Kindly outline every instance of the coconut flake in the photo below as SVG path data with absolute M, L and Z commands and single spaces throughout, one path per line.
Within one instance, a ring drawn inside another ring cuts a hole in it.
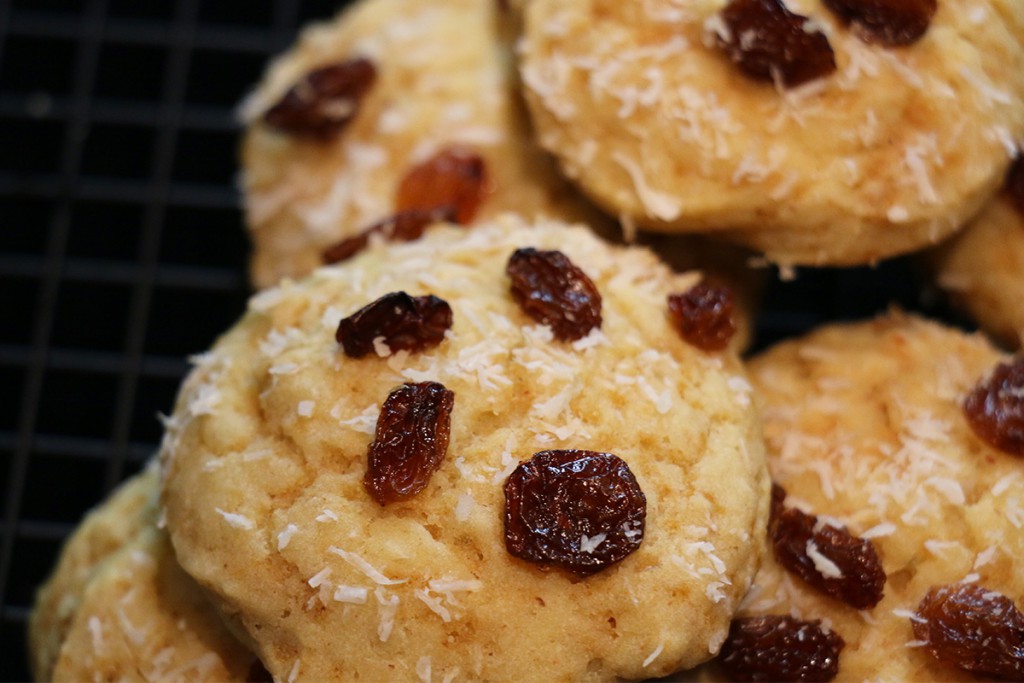
M 844 577 L 841 569 L 829 558 L 822 553 L 813 540 L 808 540 L 806 544 L 806 552 L 808 556 L 814 564 L 816 571 L 826 578 L 838 579 Z
M 361 572 L 371 580 L 380 585 L 392 585 L 406 583 L 408 579 L 393 580 L 389 578 L 370 564 L 360 556 L 354 553 L 346 551 L 336 546 L 329 546 L 328 551 L 341 557 L 352 566 Z
M 279 551 L 285 549 L 289 544 L 291 539 L 299 529 L 298 526 L 293 523 L 289 523 L 283 531 L 279 532 L 278 537 L 277 535 L 278 541 L 277 547 Z
M 216 506 L 215 511 L 222 516 L 227 523 L 232 527 L 247 530 L 253 529 L 255 525 L 250 519 L 240 514 L 228 512 Z

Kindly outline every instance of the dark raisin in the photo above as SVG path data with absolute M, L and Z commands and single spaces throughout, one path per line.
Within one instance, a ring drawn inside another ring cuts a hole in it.
M 886 577 L 874 546 L 870 540 L 855 537 L 845 529 L 818 523 L 818 518 L 794 508 L 786 508 L 779 515 L 771 531 L 775 555 L 780 564 L 818 590 L 858 609 L 872 608 L 881 600 Z
M 771 488 L 769 527 L 769 533 L 774 536 L 774 530 L 784 510 L 784 502 L 787 494 L 784 488 L 773 481 Z
M 429 210 L 441 207 L 448 207 L 454 212 L 454 221 L 465 226 L 472 220 L 488 191 L 486 165 L 483 158 L 470 150 L 459 147 L 451 147 L 441 151 L 434 156 L 410 170 L 403 179 L 397 191 L 396 208 L 399 212 L 414 210 Z
M 671 317 L 683 338 L 692 345 L 705 351 L 719 351 L 725 349 L 736 332 L 736 326 L 733 318 L 734 302 L 731 290 L 723 287 L 712 286 L 701 282 L 682 293 L 675 293 L 668 295 L 668 309 Z
M 367 491 L 381 505 L 408 499 L 424 489 L 446 454 L 450 432 L 450 417 L 454 402 L 454 393 L 435 381 L 412 384 L 405 384 L 392 391 L 383 405 L 376 426 L 375 435 L 368 452 L 368 466 L 364 480 Z
M 759 80 L 778 81 L 789 87 L 793 87 L 836 71 L 834 53 L 825 34 L 811 25 L 807 17 L 790 12 L 780 0 L 732 0 L 720 13 L 726 29 L 715 34 L 718 45 L 741 70 L 749 76 Z
M 862 41 L 889 47 L 896 47 L 910 45 L 919 39 L 926 31 L 937 8 L 937 0 L 824 0 L 824 4 L 846 25 L 852 25 L 854 32 Z
M 966 419 L 977 436 L 987 443 L 1007 453 L 1018 456 L 1024 455 L 1024 357 L 1009 363 L 1000 363 L 988 378 L 982 380 L 966 397 L 963 408 Z
M 532 458 L 519 464 L 505 483 L 505 538 L 507 551 L 514 556 L 543 566 L 554 565 L 580 576 L 593 574 L 621 560 L 638 548 L 645 533 L 646 499 L 627 463 L 613 454 L 582 450 L 551 450 L 536 453 Z
M 447 302 L 433 295 L 414 297 L 402 291 L 385 295 L 340 321 L 335 337 L 348 356 L 358 358 L 375 351 L 375 340 L 379 339 L 393 351 L 399 350 L 420 351 L 440 343 L 452 323 L 452 310 Z
M 564 341 L 580 339 L 602 324 L 601 308 L 602 298 L 596 287 L 587 275 L 559 251 L 540 251 L 533 248 L 519 248 L 511 256 L 507 264 L 506 271 L 511 280 L 511 293 L 524 312 L 536 321 L 550 326 L 556 338 Z
M 1024 680 L 1024 616 L 1008 597 L 974 584 L 954 584 L 932 588 L 918 606 L 916 618 L 911 619 L 915 637 L 928 643 L 926 649 L 940 661 L 979 674 L 1013 680 Z
M 1016 158 L 1010 167 L 1007 174 L 1005 184 L 1006 191 L 1017 210 L 1024 217 L 1024 154 Z
M 342 130 L 356 115 L 361 99 L 373 84 L 376 78 L 376 68 L 369 59 L 357 58 L 325 66 L 312 70 L 288 90 L 280 100 L 266 111 L 263 118 L 267 125 L 295 136 L 320 140 L 328 139 Z
M 365 229 L 355 236 L 344 239 L 327 248 L 322 254 L 324 263 L 330 264 L 345 261 L 366 248 L 372 235 L 379 235 L 386 240 L 400 242 L 419 239 L 428 225 L 438 222 L 454 222 L 454 211 L 449 207 L 440 207 L 430 210 L 410 210 L 395 214 Z
M 832 681 L 838 674 L 840 652 L 846 643 L 836 632 L 822 630 L 819 620 L 803 621 L 787 616 L 768 615 L 770 616 L 738 618 L 733 621 L 719 656 L 719 662 L 733 681 Z

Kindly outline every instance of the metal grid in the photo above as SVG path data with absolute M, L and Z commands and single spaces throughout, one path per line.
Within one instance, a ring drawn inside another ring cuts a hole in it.
M 154 453 L 161 432 L 155 413 L 169 411 L 189 354 L 201 351 L 242 312 L 247 291 L 244 270 L 247 251 L 235 187 L 237 134 L 232 109 L 259 76 L 268 57 L 289 45 L 301 23 L 333 14 L 339 2 L 278 0 L 255 3 L 201 3 L 197 0 L 4 0 L 0 2 L 0 311 L 0 515 L 0 680 L 26 680 L 25 625 L 35 588 L 51 569 L 62 542 L 83 514 Z
M 242 312 L 247 291 L 244 273 L 247 251 L 235 187 L 237 134 L 232 111 L 269 57 L 289 45 L 301 23 L 333 14 L 337 1 L 267 0 L 261 3 L 201 3 L 197 0 L 0 0 L 0 312 L 0 496 L 0 638 L 6 656 L 0 658 L 0 680 L 26 680 L 25 625 L 35 588 L 51 569 L 62 542 L 83 514 L 154 452 L 161 432 L 155 413 L 169 411 L 189 354 L 201 351 Z M 897 261 L 877 270 L 805 272 L 796 282 L 771 284 L 759 324 L 760 346 L 807 329 L 823 320 L 866 316 L 896 301 L 910 308 L 920 307 L 919 293 L 906 263 Z

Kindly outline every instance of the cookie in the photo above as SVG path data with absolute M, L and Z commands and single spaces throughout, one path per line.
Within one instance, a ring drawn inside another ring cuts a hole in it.
M 157 476 L 155 468 L 150 468 L 124 483 L 101 505 L 89 513 L 65 544 L 53 573 L 38 590 L 29 622 L 30 663 L 36 680 L 53 680 L 53 667 L 77 613 L 86 587 L 101 564 L 125 545 L 142 529 L 154 523 L 156 515 L 153 503 L 157 492 Z
M 178 566 L 166 534 L 157 528 L 158 478 L 154 467 L 131 479 L 87 517 L 66 544 L 53 575 L 40 589 L 30 620 L 30 657 L 36 681 L 120 680 L 243 681 L 262 670 L 257 659 L 229 633 L 199 587 Z
M 967 228 L 926 255 L 925 260 L 936 285 L 949 296 L 954 305 L 964 311 L 986 331 L 1007 348 L 1019 349 L 1024 335 L 1024 209 L 1024 161 L 1018 159 L 1007 179 L 1007 186 Z
M 667 309 L 667 294 L 691 291 L 696 277 L 673 274 L 647 249 L 611 247 L 584 228 L 504 217 L 471 229 L 437 225 L 416 243 L 375 244 L 349 261 L 254 296 L 246 315 L 204 355 L 180 393 L 160 455 L 168 526 L 181 566 L 215 596 L 223 613 L 243 626 L 276 679 L 601 680 L 658 676 L 708 658 L 717 650 L 760 557 L 768 503 L 760 428 L 743 370 L 732 351 L 706 351 L 683 339 Z M 522 522 L 536 513 L 601 503 L 613 491 L 622 492 L 604 524 L 583 513 L 565 513 L 554 527 Z M 580 494 L 574 475 L 591 469 L 607 485 Z M 705 310 L 707 326 L 696 325 L 700 344 L 716 329 L 714 312 Z M 557 528 L 561 541 L 541 542 L 547 528 Z M 578 450 L 578 470 L 561 459 Z M 566 495 L 549 495 L 564 475 Z
M 933 244 L 972 217 L 992 195 L 1008 165 L 1015 141 L 1024 133 L 1024 6 L 1014 0 L 942 0 L 922 35 L 911 43 L 894 48 L 867 41 L 857 21 L 848 24 L 825 5 L 843 5 L 835 0 L 792 0 L 784 6 L 773 0 L 725 0 L 680 3 L 670 0 L 626 4 L 603 0 L 531 0 L 525 4 L 525 27 L 519 58 L 526 96 L 541 145 L 556 154 L 565 173 L 610 214 L 631 217 L 640 227 L 667 232 L 709 232 L 761 251 L 778 264 L 847 265 L 866 263 Z M 835 70 L 816 72 L 809 79 L 800 69 L 824 56 L 834 61 Z M 782 25 L 779 39 L 766 25 Z
M 969 334 L 905 314 L 894 313 L 868 322 L 829 325 L 802 338 L 778 344 L 749 363 L 752 382 L 763 401 L 764 426 L 771 476 L 787 493 L 783 506 L 817 516 L 816 530 L 844 528 L 857 539 L 872 545 L 885 575 L 881 599 L 873 607 L 857 608 L 820 590 L 827 575 L 854 583 L 869 564 L 836 566 L 842 556 L 815 536 L 799 548 L 814 575 L 809 582 L 783 567 L 778 549 L 769 555 L 740 611 L 741 616 L 787 615 L 803 620 L 819 620 L 846 642 L 838 658 L 838 680 L 974 680 L 969 673 L 930 655 L 929 639 L 914 630 L 929 622 L 916 613 L 928 592 L 935 586 L 980 587 L 1022 605 L 1024 582 L 1018 567 L 1024 548 L 1024 477 L 1019 456 L 992 446 L 975 431 L 964 402 L 1007 359 L 978 334 Z M 784 543 L 792 552 L 796 537 L 787 525 Z M 1010 618 L 1006 613 L 996 620 L 1006 625 Z M 1020 403 L 1019 394 L 1008 401 Z
M 560 177 L 551 158 L 532 142 L 527 115 L 518 95 L 506 14 L 491 0 L 364 0 L 343 11 L 335 20 L 312 25 L 302 33 L 296 46 L 271 64 L 261 84 L 242 107 L 246 127 L 242 157 L 246 220 L 253 243 L 251 278 L 258 288 L 274 284 L 284 277 L 299 277 L 323 264 L 325 250 L 403 212 L 451 208 L 461 224 L 513 210 L 525 216 L 544 215 L 588 223 L 608 236 L 618 233 L 617 225 L 580 198 Z M 306 92 L 333 93 L 327 113 L 305 114 L 296 94 L 284 116 L 271 114 L 297 85 Z M 317 82 L 330 80 L 337 90 L 317 90 L 305 80 L 310 73 L 334 66 L 335 72 L 322 72 Z
M 148 526 L 127 544 L 99 566 L 94 577 L 86 586 L 79 608 L 54 667 L 53 681 L 101 680 L 106 681 L 249 681 L 263 672 L 260 662 L 226 628 L 200 588 L 178 565 L 166 534 L 153 526 Z

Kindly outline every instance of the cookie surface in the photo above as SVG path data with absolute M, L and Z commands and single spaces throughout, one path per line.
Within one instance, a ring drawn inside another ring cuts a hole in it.
M 378 245 L 341 266 L 320 269 L 308 280 L 265 291 L 252 300 L 246 317 L 216 344 L 183 387 L 161 456 L 168 527 L 183 568 L 217 596 L 226 614 L 245 626 L 274 677 L 299 680 L 352 679 L 563 680 L 655 677 L 708 658 L 716 651 L 761 554 L 759 535 L 767 516 L 767 486 L 757 418 L 741 367 L 732 353 L 706 353 L 686 344 L 667 321 L 666 294 L 690 288 L 695 278 L 671 273 L 647 250 L 611 248 L 584 229 L 556 224 L 527 225 L 505 216 L 471 231 L 437 226 L 416 244 Z M 518 463 L 543 450 L 572 448 L 612 453 L 627 463 L 646 498 L 646 530 L 638 550 L 586 579 L 509 556 L 503 531 L 504 483 Z M 367 456 L 383 401 L 403 382 L 438 381 L 454 393 L 447 453 L 423 490 L 408 500 L 380 506 L 364 487 Z M 514 249 L 559 249 L 591 279 L 603 298 L 601 327 L 576 342 L 554 340 L 551 328 L 526 316 L 512 297 L 505 267 Z M 381 338 L 367 357 L 349 358 L 334 337 L 340 319 L 393 291 L 440 297 L 450 304 L 454 323 L 439 345 L 418 352 L 392 351 Z
M 30 655 L 36 681 L 128 680 L 245 681 L 259 666 L 256 658 L 227 631 L 202 591 L 178 566 L 166 534 L 156 528 L 158 487 L 157 469 L 151 467 L 129 480 L 85 519 L 68 541 L 50 580 L 40 589 L 30 621 Z
M 942 0 L 924 36 L 909 46 L 891 49 L 863 42 L 817 0 L 793 0 L 785 4 L 828 37 L 838 70 L 790 90 L 748 78 L 713 43 L 725 30 L 718 15 L 726 1 L 617 3 L 609 0 L 531 0 L 526 4 L 521 66 L 527 98 L 541 144 L 557 155 L 566 173 L 611 214 L 632 216 L 640 226 L 667 231 L 713 232 L 764 252 L 771 260 L 784 264 L 862 264 L 934 243 L 976 213 L 1001 181 L 1015 141 L 1024 133 L 1024 8 L 1014 0 Z
M 1024 257 L 1024 208 L 1018 207 L 1008 194 L 1001 193 L 989 203 L 980 215 L 961 232 L 927 255 L 928 266 L 938 287 L 947 293 L 957 307 L 965 311 L 987 332 L 1010 349 L 1020 348 L 1024 334 Z
M 961 407 L 966 395 L 1005 358 L 983 338 L 906 315 L 892 314 L 869 322 L 828 326 L 795 341 L 783 343 L 753 359 L 749 366 L 753 382 L 763 400 L 766 439 L 771 477 L 788 492 L 785 504 L 847 527 L 852 534 L 872 540 L 887 576 L 881 603 L 862 612 L 820 593 L 779 565 L 771 551 L 739 613 L 747 616 L 771 614 L 825 622 L 847 642 L 839 657 L 839 680 L 975 680 L 966 672 L 937 662 L 914 634 L 910 617 L 931 587 L 962 582 L 975 583 L 1021 604 L 1024 582 L 1017 566 L 1024 548 L 1024 475 L 1019 458 L 990 447 L 973 433 Z
M 484 195 L 473 220 L 512 210 L 526 216 L 545 214 L 571 221 L 584 220 L 610 235 L 617 231 L 612 222 L 581 199 L 557 174 L 554 163 L 532 140 L 527 116 L 518 96 L 506 16 L 492 0 L 376 0 L 357 3 L 330 22 L 319 23 L 303 32 L 295 48 L 275 61 L 242 110 L 247 123 L 242 155 L 246 218 L 254 246 L 250 275 L 258 288 L 306 274 L 323 263 L 322 253 L 327 247 L 395 214 L 399 188 L 411 170 L 453 146 L 483 159 Z M 325 65 L 360 58 L 371 60 L 376 80 L 358 100 L 356 115 L 332 138 L 310 139 L 277 130 L 263 122 L 263 114 L 309 71 Z

